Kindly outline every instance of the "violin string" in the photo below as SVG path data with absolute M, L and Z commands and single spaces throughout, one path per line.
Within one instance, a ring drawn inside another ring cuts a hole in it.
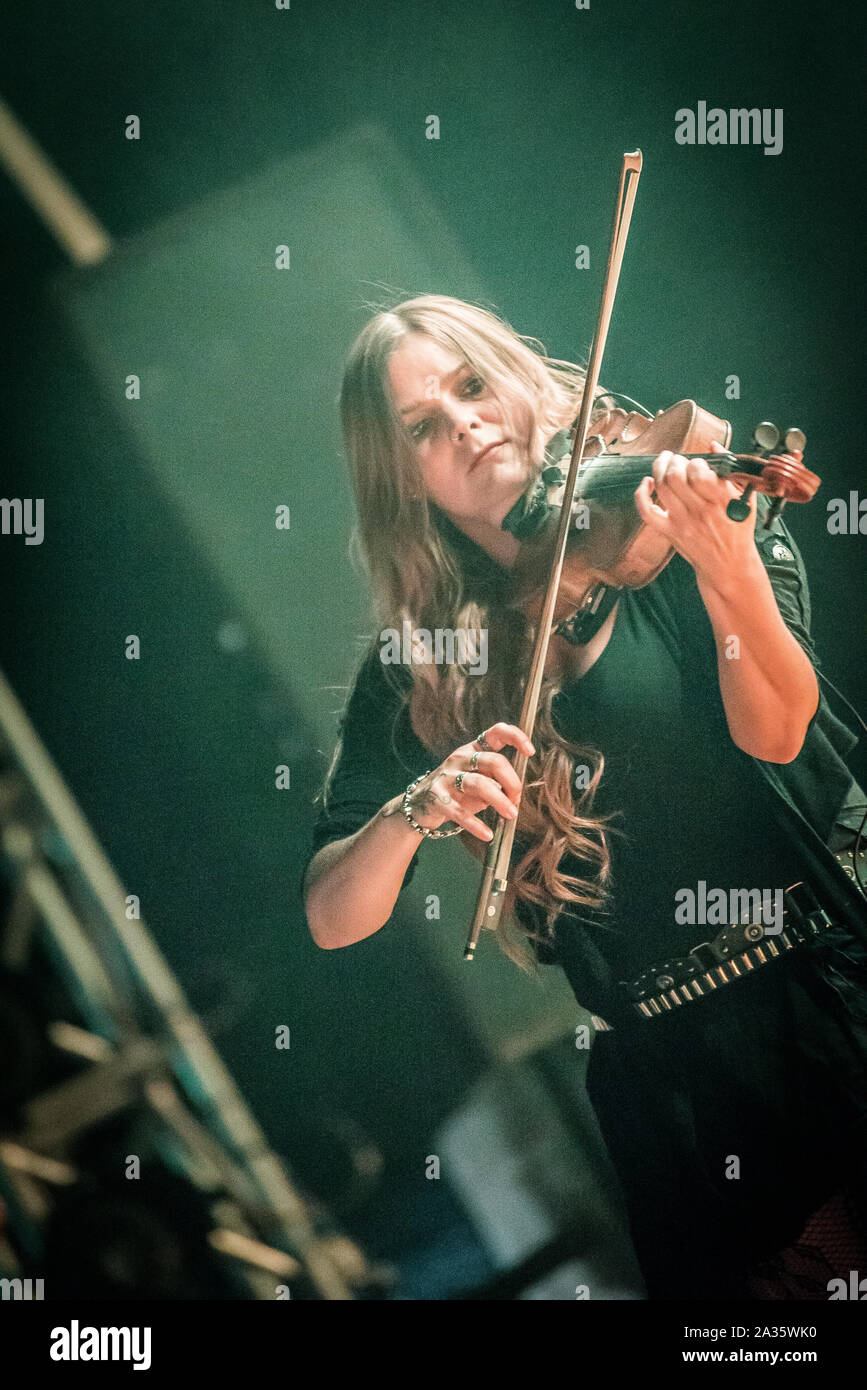
M 584 476 L 590 475 L 589 481 L 594 485 L 590 494 L 576 493 L 576 501 L 584 494 L 589 500 L 604 493 L 620 491 L 625 483 L 630 482 L 632 477 L 649 476 L 656 455 L 638 456 L 619 455 L 615 456 L 600 455 L 596 458 L 586 460 L 582 467 Z M 701 459 L 711 464 L 727 465 L 731 471 L 722 477 L 746 473 L 746 469 L 730 466 L 741 461 L 752 460 L 756 457 L 752 455 L 739 456 L 731 454 L 707 454 L 697 453 L 683 456 L 689 459 Z M 594 476 L 601 472 L 620 475 L 597 483 Z M 748 473 L 748 477 L 760 478 L 760 470 L 753 475 Z M 579 471 L 577 482 L 582 483 L 582 472 Z
M 585 459 L 580 466 L 585 471 L 594 466 L 599 469 L 612 470 L 620 469 L 633 465 L 652 464 L 658 454 L 636 456 L 626 455 L 606 455 L 592 456 Z M 697 459 L 724 464 L 729 464 L 740 459 L 754 459 L 754 455 L 737 455 L 730 453 L 721 454 L 713 453 L 694 453 L 683 455 L 687 460 Z
M 575 500 L 584 499 L 589 500 L 606 495 L 611 495 L 623 492 L 624 487 L 628 487 L 642 478 L 650 475 L 650 469 L 623 469 L 618 478 L 600 479 L 590 478 L 586 480 L 589 486 L 587 491 L 580 492 L 581 476 L 578 480 L 579 488 L 575 494 Z M 760 479 L 758 474 L 750 477 L 753 488 L 757 487 Z M 729 477 L 744 476 L 739 470 L 733 470 Z

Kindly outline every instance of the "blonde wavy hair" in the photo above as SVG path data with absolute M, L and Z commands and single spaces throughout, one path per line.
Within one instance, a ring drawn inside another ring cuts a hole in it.
M 520 607 L 468 593 L 460 557 L 435 522 L 409 431 L 400 418 L 387 370 L 393 352 L 409 334 L 423 334 L 460 355 L 493 390 L 535 479 L 544 464 L 544 441 L 574 422 L 581 405 L 586 373 L 578 364 L 548 357 L 539 340 L 519 333 L 489 310 L 445 295 L 422 295 L 378 311 L 356 338 L 346 361 L 340 398 L 341 424 L 357 509 L 351 548 L 368 577 L 377 632 L 410 622 L 414 628 L 488 629 L 488 667 L 485 677 L 472 676 L 457 662 L 441 666 L 413 660 L 401 707 L 412 700 L 412 724 L 436 764 L 497 720 L 518 723 L 536 629 Z M 567 903 L 599 908 L 605 901 L 611 871 L 605 819 L 591 814 L 603 767 L 602 753 L 567 740 L 553 727 L 551 705 L 562 683 L 544 678 L 533 737 L 536 752 L 527 767 L 514 844 L 524 850 L 510 872 L 519 933 L 505 912 L 497 931 L 501 949 L 529 974 L 539 967 L 527 939 L 550 940 L 556 920 Z M 567 852 L 579 860 L 585 877 L 563 873 L 559 865 Z M 575 790 L 573 773 L 578 762 L 590 769 L 589 785 Z M 509 400 L 519 401 L 527 428 L 519 435 Z M 544 910 L 544 931 L 536 931 L 537 914 L 521 909 L 526 903 Z M 462 839 L 477 854 L 481 843 L 463 831 Z

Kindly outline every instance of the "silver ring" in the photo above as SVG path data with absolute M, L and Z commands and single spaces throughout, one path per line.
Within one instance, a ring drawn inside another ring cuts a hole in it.
M 493 751 L 486 737 L 486 730 L 481 732 L 474 741 L 482 751 Z
M 470 770 L 474 772 L 477 770 L 480 753 L 478 751 L 474 751 L 471 756 L 470 765 Z
M 461 792 L 463 781 L 466 773 L 462 771 L 456 774 L 455 783 L 456 791 Z

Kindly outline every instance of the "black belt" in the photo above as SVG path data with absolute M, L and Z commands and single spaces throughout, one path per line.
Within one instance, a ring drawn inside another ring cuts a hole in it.
M 633 1010 L 643 1018 L 652 1019 L 713 993 L 822 935 L 833 923 L 808 886 L 800 882 L 784 892 L 784 927 L 770 936 L 762 923 L 742 923 L 726 925 L 712 941 L 700 943 L 685 956 L 670 959 L 648 969 L 633 982 L 620 981 L 618 987 L 627 997 Z M 612 1026 L 595 1014 L 591 1018 L 596 1031 L 609 1031 Z

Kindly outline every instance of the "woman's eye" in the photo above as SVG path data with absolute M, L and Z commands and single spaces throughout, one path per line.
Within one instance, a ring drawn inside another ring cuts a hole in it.
M 462 392 L 477 395 L 484 390 L 484 383 L 479 377 L 470 377 L 463 382 Z M 425 438 L 430 420 L 426 418 L 411 426 L 409 431 L 412 439 L 416 441 Z

